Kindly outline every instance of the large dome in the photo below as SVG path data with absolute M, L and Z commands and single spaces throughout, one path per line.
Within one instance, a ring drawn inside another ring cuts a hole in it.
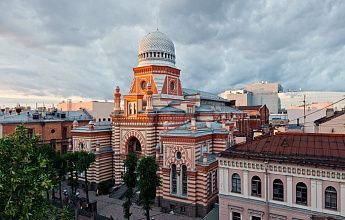
M 157 30 L 145 36 L 141 41 L 139 45 L 138 62 L 139 63 L 138 67 L 151 65 L 155 65 L 175 67 L 175 51 L 173 42 L 164 34 Z

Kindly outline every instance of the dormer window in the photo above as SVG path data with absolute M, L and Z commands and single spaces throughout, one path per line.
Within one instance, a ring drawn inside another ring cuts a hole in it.
M 141 84 L 141 89 L 144 90 L 146 89 L 146 84 L 147 86 L 146 81 L 142 81 Z
M 170 90 L 173 91 L 175 90 L 175 83 L 172 81 L 170 84 Z

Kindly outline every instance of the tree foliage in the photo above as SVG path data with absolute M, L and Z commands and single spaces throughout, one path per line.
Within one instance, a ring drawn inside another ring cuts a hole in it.
M 83 172 L 85 172 L 85 182 L 86 188 L 85 186 L 86 192 L 86 196 L 88 200 L 89 198 L 88 189 L 87 172 L 87 171 L 90 167 L 91 163 L 95 162 L 96 158 L 96 155 L 93 153 L 92 152 L 80 151 L 78 154 L 78 159 L 76 163 L 76 171 L 80 173 Z
M 52 189 L 52 170 L 46 170 L 47 166 L 50 162 L 47 154 L 38 150 L 38 142 L 40 137 L 36 135 L 32 137 L 27 136 L 27 129 L 21 124 L 16 129 L 15 133 L 0 139 L 0 210 L 1 208 L 0 219 L 47 219 L 49 215 L 48 210 L 49 203 L 44 199 L 44 192 L 48 190 Z
M 132 204 L 131 198 L 132 199 L 134 195 L 133 191 L 137 183 L 137 178 L 136 169 L 138 165 L 138 159 L 135 153 L 130 153 L 126 159 L 124 161 L 124 165 L 126 169 L 126 171 L 123 177 L 123 181 L 127 189 L 124 195 L 126 199 L 126 201 L 122 204 L 123 208 L 123 217 L 126 219 L 130 219 L 130 217 L 132 213 L 130 213 L 130 208 Z
M 142 208 L 145 212 L 146 219 L 148 220 L 150 219 L 149 214 L 149 210 L 151 210 L 152 201 L 155 197 L 156 188 L 160 186 L 161 182 L 160 178 L 157 172 L 159 169 L 159 167 L 155 160 L 156 159 L 152 156 L 146 156 L 148 157 L 143 157 L 140 161 L 138 166 L 137 171 L 139 178 L 137 185 L 138 189 L 139 189 L 140 193 Z

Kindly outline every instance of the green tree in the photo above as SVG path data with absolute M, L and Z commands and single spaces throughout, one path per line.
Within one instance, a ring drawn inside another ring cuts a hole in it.
M 133 191 L 137 183 L 137 178 L 136 169 L 138 165 L 138 159 L 135 153 L 130 153 L 124 161 L 124 165 L 126 169 L 126 171 L 123 177 L 123 181 L 127 189 L 124 195 L 126 199 L 126 201 L 122 204 L 123 208 L 123 217 L 126 219 L 130 219 L 130 217 L 132 213 L 130 213 L 130 208 L 132 204 L 131 198 L 132 199 L 134 195 Z
M 87 171 L 90 167 L 91 163 L 95 162 L 96 158 L 96 155 L 93 153 L 92 152 L 80 151 L 78 155 L 78 159 L 76 164 L 76 168 L 77 172 L 82 173 L 80 172 L 85 172 L 85 190 L 87 199 L 89 199 L 88 188 Z
M 155 197 L 156 188 L 160 186 L 161 182 L 160 178 L 157 172 L 159 169 L 159 167 L 155 160 L 156 159 L 152 156 L 146 156 L 148 157 L 143 157 L 140 161 L 137 169 L 139 178 L 137 185 L 138 189 L 139 189 L 140 193 L 142 208 L 145 212 L 146 219 L 149 220 L 150 218 L 149 212 L 152 207 L 151 206 L 153 202 L 152 201 Z
M 72 193 L 75 194 L 77 189 L 78 177 L 77 169 L 76 166 L 78 159 L 79 152 L 74 152 L 72 153 L 68 153 L 64 155 L 64 158 L 67 162 L 67 170 L 70 174 L 70 176 L 69 185 L 70 185 L 72 189 Z M 73 179 L 73 175 L 75 174 L 75 179 Z
M 40 137 L 36 135 L 32 137 L 27 136 L 27 129 L 21 124 L 16 129 L 15 133 L 0 139 L 0 210 L 1 208 L 0 219 L 45 219 L 49 218 L 49 204 L 44 197 L 44 192 L 48 190 L 52 189 L 51 173 L 47 172 L 46 167 L 49 160 L 46 154 L 41 153 L 37 150 Z

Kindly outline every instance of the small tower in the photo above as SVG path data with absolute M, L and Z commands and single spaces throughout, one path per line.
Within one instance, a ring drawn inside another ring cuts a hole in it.
M 114 95 L 114 110 L 115 114 L 117 112 L 121 112 L 121 105 L 120 107 L 121 99 L 121 95 L 119 86 L 116 86 L 115 92 Z
M 146 93 L 147 104 L 146 107 L 146 112 L 152 112 L 153 110 L 153 100 L 152 95 L 153 93 L 151 89 L 151 83 L 148 83 Z

